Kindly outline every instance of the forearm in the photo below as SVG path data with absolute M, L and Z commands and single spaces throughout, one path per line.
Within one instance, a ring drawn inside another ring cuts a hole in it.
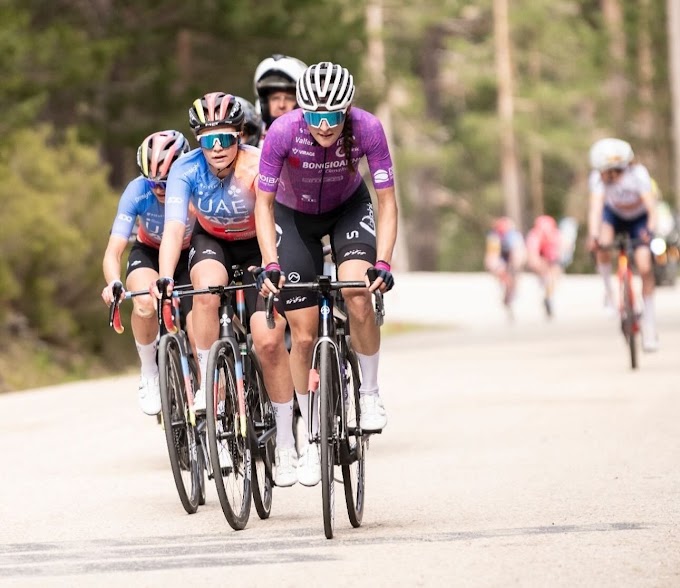
M 588 232 L 589 236 L 597 236 L 599 233 L 602 214 L 602 204 L 599 198 L 595 198 L 590 202 L 588 217 Z
M 257 237 L 262 256 L 262 265 L 266 267 L 269 263 L 278 262 L 278 258 L 276 244 L 276 233 L 274 213 L 274 194 L 258 190 L 255 208 L 255 219 L 257 231 Z
M 118 237 L 111 237 L 109 243 L 105 252 L 102 265 L 104 277 L 106 284 L 109 284 L 114 281 L 121 281 L 121 262 L 122 254 L 128 241 Z
M 642 197 L 646 207 L 648 216 L 647 225 L 648 230 L 654 232 L 656 228 L 657 224 L 657 209 L 655 199 L 653 193 L 650 192 Z

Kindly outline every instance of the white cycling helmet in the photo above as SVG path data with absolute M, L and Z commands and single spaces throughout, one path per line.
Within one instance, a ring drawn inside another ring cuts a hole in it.
M 632 162 L 634 155 L 631 145 L 627 142 L 616 138 L 604 138 L 594 143 L 591 147 L 589 157 L 591 167 L 599 171 L 605 171 L 611 169 L 623 169 Z
M 261 62 L 256 68 L 253 81 L 254 92 L 257 97 L 257 104 L 264 120 L 268 126 L 272 121 L 269 111 L 267 99 L 270 94 L 277 91 L 295 92 L 297 81 L 308 65 L 296 58 L 279 54 L 274 54 Z
M 355 91 L 353 77 L 345 67 L 329 62 L 321 62 L 307 68 L 297 82 L 297 101 L 299 106 L 305 110 L 314 111 L 321 109 L 329 111 L 345 111 L 352 101 Z

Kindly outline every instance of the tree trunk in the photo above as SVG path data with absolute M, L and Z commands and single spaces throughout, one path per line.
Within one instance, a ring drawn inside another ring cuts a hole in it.
M 608 109 L 612 122 L 617 134 L 623 134 L 625 122 L 625 109 L 627 94 L 627 81 L 625 75 L 626 42 L 621 4 L 619 0 L 602 0 L 602 12 L 608 39 L 609 68 L 610 74 L 606 84 L 606 90 L 609 98 Z
M 680 3 L 676 0 L 667 0 L 667 12 L 669 55 L 669 70 L 671 93 L 671 106 L 673 125 L 672 129 L 673 143 L 673 189 L 677 208 L 680 208 Z
M 514 220 L 520 230 L 522 229 L 522 212 L 521 197 L 519 187 L 519 173 L 513 124 L 514 112 L 512 69 L 510 50 L 510 40 L 508 10 L 508 0 L 494 0 L 493 6 L 495 47 L 495 55 L 498 83 L 498 95 L 497 102 L 500 130 L 501 158 L 501 182 L 506 214 Z
M 636 153 L 643 164 L 649 168 L 651 173 L 656 176 L 659 170 L 655 159 L 653 155 L 652 142 L 655 136 L 655 126 L 653 82 L 655 72 L 652 53 L 650 23 L 650 0 L 639 0 L 639 13 L 637 69 L 637 89 L 639 109 L 636 118 L 637 134 L 640 140 L 639 144 L 635 149 Z
M 391 112 L 385 73 L 385 51 L 383 35 L 383 23 L 382 0 L 368 0 L 366 7 L 366 28 L 368 43 L 365 66 L 374 85 L 374 90 L 381 99 L 375 113 L 383 125 L 387 140 L 393 155 L 395 145 L 393 138 L 391 119 Z M 399 189 L 395 182 L 395 190 L 398 206 L 398 228 L 392 263 L 393 269 L 400 271 L 409 271 L 410 265 L 408 251 L 405 241 L 407 230 L 403 220 Z

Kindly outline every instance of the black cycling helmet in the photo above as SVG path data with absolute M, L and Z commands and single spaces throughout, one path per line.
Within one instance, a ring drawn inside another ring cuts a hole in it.
M 262 119 L 260 115 L 253 104 L 247 100 L 239 96 L 235 96 L 236 100 L 240 103 L 245 115 L 245 119 L 243 129 L 243 143 L 257 147 L 259 146 L 260 141 L 262 134 Z

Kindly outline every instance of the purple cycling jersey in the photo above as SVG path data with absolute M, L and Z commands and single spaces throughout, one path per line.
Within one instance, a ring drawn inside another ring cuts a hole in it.
M 343 144 L 344 140 L 342 135 L 332 147 L 326 148 L 320 146 L 313 138 L 304 120 L 302 110 L 296 109 L 276 119 L 267 132 L 260 161 L 258 188 L 266 192 L 276 192 L 276 201 L 287 207 L 308 214 L 320 214 L 333 210 L 348 199 L 357 189 L 362 179 L 358 171 L 350 172 Z M 375 189 L 391 188 L 394 184 L 394 173 L 391 157 L 382 125 L 377 117 L 361 109 L 352 107 L 348 115 L 351 119 L 354 139 L 351 156 L 356 170 L 362 157 L 366 157 Z

